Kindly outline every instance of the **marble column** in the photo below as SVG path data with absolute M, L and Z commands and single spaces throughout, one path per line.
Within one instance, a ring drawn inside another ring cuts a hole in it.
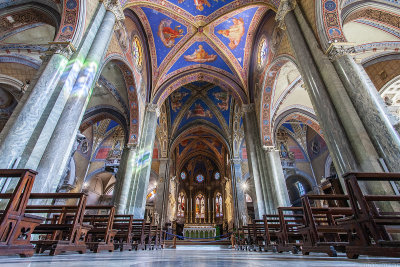
M 232 183 L 233 183 L 232 187 L 234 194 L 233 196 L 235 205 L 234 208 L 235 221 L 235 225 L 236 227 L 240 227 L 245 222 L 241 221 L 243 220 L 243 214 L 246 214 L 246 218 L 247 216 L 247 209 L 246 204 L 245 193 L 243 183 L 247 181 L 243 180 L 242 179 L 241 162 L 241 158 L 233 158 L 232 160 L 231 158 L 231 163 Z
M 341 80 L 336 72 L 335 68 L 328 57 L 321 49 L 320 45 L 315 36 L 308 22 L 305 18 L 301 10 L 298 6 L 295 6 L 293 11 L 308 47 L 317 67 L 321 77 L 325 84 L 328 93 L 332 102 L 335 107 L 336 111 L 353 151 L 359 165 L 359 170 L 366 172 L 381 172 L 382 170 L 379 161 L 379 156 L 358 114 L 351 101 Z
M 145 209 L 146 201 L 146 194 L 149 182 L 151 167 L 153 151 L 154 141 L 156 132 L 157 122 L 157 118 L 159 114 L 158 107 L 154 104 L 148 104 L 146 108 L 144 120 L 141 134 L 140 139 L 136 169 L 136 173 L 132 182 L 131 187 L 130 196 L 130 200 L 128 204 L 128 208 L 129 212 L 135 216 L 135 218 L 143 218 Z
M 295 5 L 293 1 L 289 0 L 282 0 L 276 17 L 279 22 L 281 27 L 286 26 L 289 39 L 297 60 L 300 73 L 306 85 L 306 88 L 313 106 L 313 108 L 318 117 L 319 122 L 324 134 L 327 145 L 337 171 L 339 175 L 343 174 L 350 171 L 357 171 L 359 167 L 355 157 L 350 143 L 334 108 L 324 82 L 321 77 L 305 39 L 293 12 Z
M 246 105 L 242 106 L 243 114 L 243 120 L 245 132 L 246 147 L 247 151 L 249 165 L 249 169 L 252 176 L 252 181 L 254 184 L 254 188 L 256 195 L 257 200 L 253 200 L 256 218 L 262 218 L 262 216 L 268 212 L 272 211 L 273 207 L 270 202 L 272 201 L 272 195 L 267 193 L 269 192 L 266 190 L 271 188 L 271 186 L 263 184 L 266 179 L 263 179 L 265 175 L 263 165 L 264 161 L 262 157 L 264 153 L 260 153 L 261 145 L 255 111 L 254 104 Z
M 279 151 L 274 148 L 265 148 L 265 152 L 267 164 L 268 177 L 273 180 L 273 186 L 275 194 L 278 207 L 283 206 L 290 206 L 290 202 L 287 188 L 283 170 L 280 158 Z
M 113 204 L 116 208 L 117 214 L 127 214 L 126 207 L 129 195 L 129 190 L 133 177 L 137 150 L 136 147 L 126 146 L 123 150 L 120 163 L 116 177 L 116 184 L 114 189 L 113 198 Z
M 22 155 L 18 168 L 23 168 L 36 169 L 44 152 L 58 121 L 81 69 L 102 21 L 106 12 L 105 6 L 101 3 L 99 3 L 95 14 L 80 43 L 81 44 L 77 44 L 78 49 L 71 58 L 60 79 L 34 131 Z
M 159 161 L 160 165 L 159 166 L 159 178 L 158 176 L 156 195 L 154 201 L 155 205 L 155 209 L 161 217 L 161 223 L 164 223 L 166 217 L 166 213 L 168 206 L 168 197 L 169 189 L 168 191 L 169 179 L 168 180 L 169 172 L 169 161 L 171 161 L 167 158 L 160 158 Z
M 97 34 L 89 51 L 84 66 L 81 70 L 72 89 L 71 94 L 67 101 L 56 127 L 40 162 L 37 170 L 39 173 L 35 181 L 33 192 L 54 192 L 67 162 L 67 157 L 72 147 L 74 139 L 71 137 L 76 135 L 79 126 L 84 113 L 95 83 L 95 79 L 98 74 L 98 69 L 102 62 L 114 29 L 114 25 L 116 20 L 116 16 L 110 8 L 106 6 L 109 10 L 107 10 Z
M 52 43 L 45 56 L 51 56 L 41 74 L 27 98 L 25 102 L 20 102 L 21 108 L 17 108 L 17 112 L 7 123 L 0 136 L 0 168 L 4 169 L 11 168 L 15 161 L 20 158 L 33 132 L 41 117 L 50 98 L 54 91 L 69 60 L 74 51 L 74 49 L 70 43 Z
M 351 100 L 369 135 L 381 158 L 383 158 L 390 172 L 400 172 L 400 166 L 398 162 L 400 157 L 400 139 L 390 120 L 391 116 L 388 110 L 374 85 L 366 73 L 362 66 L 358 65 L 350 54 L 354 52 L 354 48 L 351 44 L 339 43 L 333 43 L 329 49 L 328 52 L 340 78 L 345 86 L 347 93 Z

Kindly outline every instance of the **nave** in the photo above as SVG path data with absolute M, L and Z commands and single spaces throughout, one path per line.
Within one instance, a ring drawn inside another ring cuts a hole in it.
M 344 258 L 333 259 L 325 255 L 319 254 L 309 257 L 298 255 L 251 252 L 239 252 L 225 247 L 205 246 L 178 246 L 177 249 L 167 249 L 159 251 L 129 251 L 110 254 L 105 252 L 100 254 L 84 255 L 72 254 L 74 255 L 62 255 L 52 258 L 41 256 L 37 256 L 27 259 L 23 259 L 16 257 L 7 257 L 7 263 L 1 261 L 0 266 L 15 267 L 35 267 L 58 266 L 78 267 L 83 266 L 92 267 L 119 267 L 123 266 L 154 267 L 166 267 L 189 266 L 203 267 L 204 266 L 218 267 L 222 266 L 231 267 L 252 266 L 256 267 L 260 266 L 283 267 L 289 264 L 300 267 L 351 266 L 398 266 L 400 263 L 399 259 L 375 257 L 362 257 L 357 260 L 351 260 Z

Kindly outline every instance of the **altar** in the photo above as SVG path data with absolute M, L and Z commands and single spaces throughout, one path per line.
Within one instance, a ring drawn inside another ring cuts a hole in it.
M 216 236 L 216 226 L 212 224 L 207 225 L 201 224 L 189 224 L 184 226 L 183 232 L 183 236 L 193 238 L 211 238 Z

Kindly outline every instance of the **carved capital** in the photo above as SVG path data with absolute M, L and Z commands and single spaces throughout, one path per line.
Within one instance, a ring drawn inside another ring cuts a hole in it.
M 230 159 L 230 162 L 233 164 L 240 164 L 241 163 L 241 159 L 239 158 L 234 158 Z
M 284 29 L 286 28 L 284 20 L 287 13 L 293 10 L 296 6 L 296 0 L 281 0 L 279 7 L 277 11 L 275 19 L 278 23 L 278 27 L 282 29 Z
M 243 104 L 242 107 L 242 111 L 246 113 L 251 112 L 255 110 L 255 104 L 253 103 L 249 104 Z
M 59 54 L 65 57 L 69 60 L 70 58 L 76 50 L 72 43 L 68 42 L 49 42 L 50 46 L 48 50 L 45 53 L 45 58 L 42 58 L 43 62 L 44 61 L 48 59 L 54 54 Z
M 279 151 L 273 146 L 264 146 L 262 147 L 264 151 L 268 152 Z
M 333 61 L 345 55 L 350 55 L 355 53 L 355 47 L 353 43 L 341 43 L 337 42 L 339 43 L 332 43 L 327 50 L 326 53 L 331 61 Z
M 125 15 L 124 15 L 122 6 L 121 5 L 119 0 L 103 0 L 103 3 L 106 8 L 106 10 L 111 11 L 116 17 L 116 18 L 118 21 L 123 20 L 125 19 Z
M 157 104 L 148 103 L 146 106 L 146 110 L 150 112 L 156 112 L 157 116 L 158 117 L 159 117 L 161 113 L 160 110 L 160 109 Z

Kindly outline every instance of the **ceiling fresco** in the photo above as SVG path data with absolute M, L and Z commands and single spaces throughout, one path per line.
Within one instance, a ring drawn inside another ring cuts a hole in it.
M 181 73 L 196 68 L 201 68 L 205 70 L 219 73 L 236 83 L 245 91 L 247 90 L 247 80 L 251 47 L 255 31 L 264 14 L 268 9 L 267 3 L 262 1 L 232 0 L 204 0 L 138 1 L 132 0 L 126 2 L 125 6 L 133 10 L 139 17 L 148 38 L 152 63 L 153 95 L 158 94 L 157 90 L 168 80 L 175 77 Z
M 169 112 L 171 131 L 173 136 L 180 132 L 187 124 L 191 124 L 194 122 L 204 123 L 217 129 L 223 133 L 228 133 L 229 129 L 231 112 L 231 106 L 233 102 L 233 98 L 231 94 L 220 87 L 210 83 L 200 82 L 195 82 L 186 85 L 173 92 L 168 98 Z

